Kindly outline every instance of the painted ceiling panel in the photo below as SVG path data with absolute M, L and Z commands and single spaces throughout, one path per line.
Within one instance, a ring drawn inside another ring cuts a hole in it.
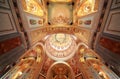
M 81 0 L 80 2 L 80 6 L 77 13 L 78 16 L 83 16 L 96 12 L 98 9 L 99 4 L 100 0 Z
M 69 3 L 50 3 L 48 6 L 48 22 L 51 24 L 70 24 L 72 22 L 73 14 L 73 8 L 71 4 Z
M 41 16 L 45 15 L 44 14 L 44 13 L 39 3 L 35 0 L 22 0 L 22 3 L 24 11 L 34 15 Z

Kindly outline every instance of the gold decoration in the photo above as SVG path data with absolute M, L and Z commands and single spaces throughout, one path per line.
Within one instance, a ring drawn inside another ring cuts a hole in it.
M 56 60 L 60 60 L 58 59 L 62 60 L 61 59 L 63 60 L 67 60 L 68 59 L 72 56 L 73 56 L 76 50 L 76 46 L 77 46 L 75 41 L 73 37 L 71 35 L 62 33 L 56 33 L 58 34 L 53 34 L 47 38 L 47 39 L 45 43 L 45 50 L 48 56 L 53 59 Z
M 40 5 L 41 4 L 37 4 L 39 3 L 35 0 L 22 0 L 22 4 L 25 12 L 26 12 L 39 16 L 43 16 L 43 11 Z
M 96 12 L 98 9 L 99 4 L 98 6 L 99 2 L 99 0 L 85 0 L 87 1 L 82 1 L 82 2 L 79 9 L 77 13 L 77 16 L 83 16 Z
M 65 17 L 60 15 L 60 16 L 52 18 L 50 22 L 52 23 L 50 24 L 69 24 L 71 21 L 71 19 L 67 17 Z

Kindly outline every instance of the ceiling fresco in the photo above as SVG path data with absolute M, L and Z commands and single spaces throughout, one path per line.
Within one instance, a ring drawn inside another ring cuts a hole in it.
M 44 14 L 43 10 L 42 9 L 42 8 L 39 3 L 38 4 L 36 0 L 22 0 L 22 3 L 24 11 L 34 15 L 41 16 L 45 15 Z
M 56 60 L 65 60 L 71 58 L 74 54 L 76 50 L 77 45 L 76 44 L 74 37 L 72 35 L 61 33 L 56 33 L 58 34 L 53 34 L 48 37 L 45 43 L 45 50 L 48 56 L 53 59 Z
M 48 21 L 49 23 L 54 25 L 55 24 L 68 24 L 72 23 L 73 15 L 73 7 L 71 3 L 49 3 L 48 8 Z
M 72 69 L 71 68 L 67 63 L 63 62 L 57 62 L 59 63 L 54 63 L 50 68 L 47 75 L 47 79 L 74 79 L 73 76 Z
M 92 13 L 97 12 L 100 0 L 81 0 L 79 6 L 80 4 L 79 10 L 78 8 L 77 16 L 84 16 Z

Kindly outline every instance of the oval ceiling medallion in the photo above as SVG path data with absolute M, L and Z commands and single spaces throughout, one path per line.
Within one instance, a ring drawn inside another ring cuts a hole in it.
M 55 34 L 53 34 L 49 36 L 46 40 L 45 45 L 45 50 L 47 55 L 51 58 L 55 60 L 59 60 L 57 61 L 62 60 L 66 60 L 72 57 L 74 54 L 76 50 L 76 45 L 77 47 L 75 40 L 73 36 L 69 34 L 59 33 Z

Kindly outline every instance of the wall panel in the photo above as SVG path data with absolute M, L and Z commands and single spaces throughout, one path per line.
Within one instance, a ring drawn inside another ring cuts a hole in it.
M 0 22 L 0 35 L 2 35 L 12 33 L 17 32 L 16 27 L 15 29 L 15 24 L 13 19 L 12 14 L 10 10 L 6 10 L 0 9 L 0 19 L 1 17 Z
M 0 0 L 0 77 L 6 72 L 10 69 L 9 68 L 13 66 L 14 63 L 15 65 L 16 60 L 24 53 L 25 49 L 25 47 L 23 43 L 23 39 L 22 32 L 19 30 L 17 29 L 20 29 L 18 22 L 18 19 L 14 18 L 16 17 L 15 11 L 12 0 Z
M 105 26 L 104 33 L 108 33 L 120 36 L 120 19 L 119 21 L 120 17 L 120 9 L 115 10 L 110 11 L 110 13 L 109 13 L 107 21 Z
M 100 15 L 104 17 L 101 17 L 99 21 L 99 25 L 101 25 L 97 28 L 99 29 L 98 31 L 100 32 L 96 32 L 96 36 L 94 44 L 94 49 L 104 60 L 107 66 L 109 66 L 119 77 L 120 75 L 120 61 L 119 63 L 120 59 L 120 19 L 119 21 L 120 17 L 120 0 L 106 0 L 107 4 L 106 2 L 107 6 L 102 8 L 104 9 L 102 10 L 106 13 L 103 13 Z M 100 21 L 101 19 L 102 21 L 101 23 Z

